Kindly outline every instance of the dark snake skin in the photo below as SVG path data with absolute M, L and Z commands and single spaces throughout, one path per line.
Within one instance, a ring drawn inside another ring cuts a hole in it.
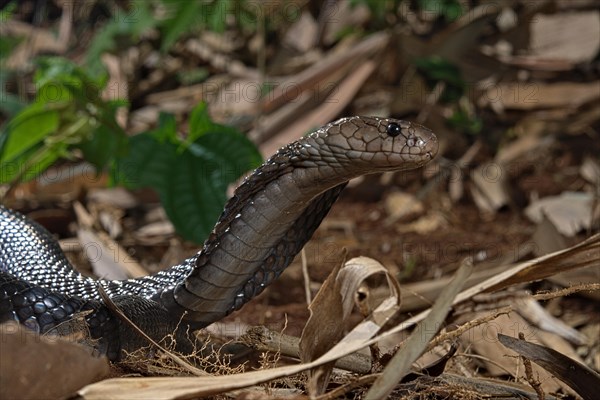
M 92 338 L 97 340 L 97 350 L 115 360 L 120 357 L 122 350 L 131 350 L 147 344 L 112 313 L 102 301 L 98 289 L 100 284 L 113 301 L 132 321 L 153 338 L 159 339 L 172 332 L 178 323 L 184 328 L 200 328 L 220 319 L 242 306 L 278 277 L 313 234 L 349 180 L 364 174 L 418 168 L 436 156 L 438 146 L 436 136 L 425 127 L 405 121 L 372 117 L 350 117 L 335 121 L 284 147 L 253 172 L 238 188 L 227 204 L 213 231 L 198 254 L 169 269 L 147 277 L 118 281 L 104 281 L 84 277 L 72 268 L 53 237 L 42 227 L 16 212 L 0 205 L 0 321 L 15 320 L 40 333 L 50 332 L 83 311 Z

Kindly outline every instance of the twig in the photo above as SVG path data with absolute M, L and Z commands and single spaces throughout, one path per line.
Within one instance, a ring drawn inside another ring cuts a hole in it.
M 539 380 L 533 377 L 533 372 L 531 362 L 529 359 L 524 356 L 520 356 L 524 364 L 526 380 L 535 391 L 537 394 L 540 400 L 545 400 L 545 394 L 542 388 Z M 521 332 L 519 332 L 519 340 L 525 340 L 525 335 Z
M 261 351 L 266 351 L 279 352 L 283 355 L 290 357 L 298 358 L 299 350 L 299 338 L 272 331 L 262 326 L 256 326 L 248 329 L 244 335 L 239 339 L 246 345 L 254 349 Z M 368 373 L 371 369 L 371 361 L 369 357 L 363 354 L 358 353 L 354 353 L 339 359 L 335 365 L 338 368 L 358 373 Z
M 302 269 L 304 285 L 306 302 L 309 306 L 312 301 L 312 296 L 310 286 L 310 282 L 311 282 L 309 273 L 308 268 L 308 263 L 304 247 L 301 251 L 301 255 Z

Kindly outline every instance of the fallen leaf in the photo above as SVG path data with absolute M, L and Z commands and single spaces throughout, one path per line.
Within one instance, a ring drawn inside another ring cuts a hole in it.
M 471 193 L 474 201 L 480 211 L 490 213 L 494 212 L 509 203 L 510 199 L 507 184 L 507 177 L 501 164 L 489 162 L 479 166 L 472 171 L 471 175 L 471 179 L 473 183 L 471 187 Z
M 79 389 L 86 385 L 101 379 L 110 373 L 109 363 L 105 357 L 100 358 L 92 356 L 89 348 L 63 340 L 57 337 L 40 336 L 13 322 L 0 324 L 0 399 L 26 399 L 67 398 Z
M 497 339 L 505 346 L 541 366 L 570 386 L 574 390 L 585 399 L 592 399 L 597 398 L 598 390 L 600 386 L 600 374 L 564 355 L 552 349 L 523 340 L 513 338 L 505 335 L 499 334 Z
M 395 309 L 399 308 L 400 291 L 398 282 L 388 273 L 387 269 L 375 260 L 365 257 L 357 257 L 346 262 L 342 268 L 337 268 L 329 275 L 309 307 L 311 314 L 303 330 L 299 345 L 300 357 L 303 362 L 309 362 L 321 356 L 342 338 L 359 289 L 369 277 L 384 274 L 387 280 L 389 295 L 388 299 L 395 299 L 396 303 Z M 327 364 L 309 372 L 309 393 L 316 395 L 324 393 L 334 364 Z M 363 299 L 364 303 L 369 300 Z
M 534 222 L 541 223 L 545 216 L 558 230 L 562 234 L 568 237 L 572 237 L 582 230 L 590 228 L 592 221 L 592 216 L 593 194 L 584 192 L 564 192 L 558 196 L 551 196 L 540 199 L 531 203 L 525 210 L 525 215 Z
M 600 13 L 597 9 L 588 11 L 550 14 L 539 13 L 532 19 L 530 27 L 530 50 L 532 56 L 548 59 L 566 59 L 574 63 L 581 63 L 593 60 L 600 49 Z

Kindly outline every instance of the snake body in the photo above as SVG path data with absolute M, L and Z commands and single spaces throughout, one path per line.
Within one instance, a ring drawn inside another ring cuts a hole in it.
M 83 276 L 74 270 L 51 235 L 42 227 L 16 212 L 0 205 L 0 321 L 15 320 L 40 333 L 49 332 L 78 313 L 88 310 L 84 315 L 92 337 L 98 339 L 97 349 L 113 359 L 118 359 L 123 349 L 129 350 L 141 346 L 139 338 L 113 314 L 103 302 L 98 289 L 99 282 L 112 301 L 134 322 L 152 337 L 160 338 L 173 331 L 178 322 L 183 321 L 185 327 L 200 328 L 220 319 L 249 301 L 280 275 L 310 238 L 350 179 L 366 174 L 387 171 L 413 169 L 422 166 L 435 156 L 438 146 L 436 136 L 425 127 L 405 121 L 372 117 L 350 117 L 337 120 L 282 148 L 251 174 L 236 190 L 201 250 L 194 256 L 166 270 L 147 277 L 118 281 L 100 281 Z

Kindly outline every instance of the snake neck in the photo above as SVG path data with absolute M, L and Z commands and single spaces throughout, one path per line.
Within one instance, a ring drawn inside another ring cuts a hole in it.
M 336 174 L 330 173 L 331 164 L 326 166 L 313 161 L 309 152 L 311 137 L 283 148 L 245 180 L 228 202 L 218 222 L 195 260 L 193 269 L 183 282 L 161 293 L 160 301 L 166 308 L 179 314 L 186 311 L 186 319 L 200 326 L 206 325 L 241 307 L 245 302 L 259 293 L 286 268 L 312 235 L 345 185 L 346 176 L 338 170 Z M 325 176 L 336 176 L 338 179 L 326 179 Z

